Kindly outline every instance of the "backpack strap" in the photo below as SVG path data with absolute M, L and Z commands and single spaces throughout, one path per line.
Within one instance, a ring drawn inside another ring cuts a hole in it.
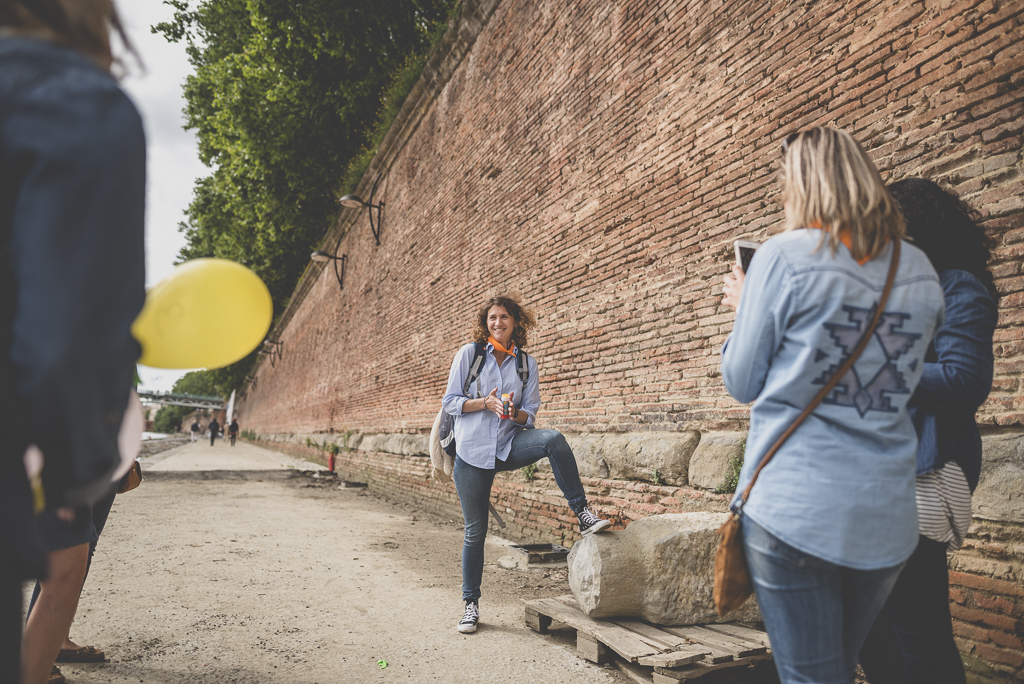
M 529 376 L 528 354 L 517 346 L 516 350 L 517 364 L 517 371 L 523 386 L 524 392 Z
M 463 390 L 463 395 L 469 396 L 470 385 L 478 379 L 485 357 L 485 346 L 481 343 L 477 341 L 474 345 L 474 356 L 472 360 L 470 370 L 464 383 Z

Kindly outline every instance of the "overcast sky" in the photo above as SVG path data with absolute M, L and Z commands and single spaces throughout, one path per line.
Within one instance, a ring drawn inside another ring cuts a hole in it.
M 150 33 L 150 26 L 173 17 L 173 9 L 158 0 L 119 0 L 116 6 L 130 38 L 143 60 L 145 72 L 128 60 L 130 74 L 120 82 L 142 114 L 147 140 L 146 265 L 147 287 L 156 283 L 169 273 L 185 239 L 177 228 L 190 202 L 195 178 L 209 174 L 209 170 L 199 160 L 194 132 L 184 130 L 182 86 L 192 70 L 185 53 L 184 45 L 168 43 L 162 36 Z M 185 371 L 154 369 L 140 366 L 141 389 L 167 391 Z

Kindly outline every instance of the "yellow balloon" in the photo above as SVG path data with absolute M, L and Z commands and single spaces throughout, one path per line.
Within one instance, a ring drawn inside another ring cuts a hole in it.
M 148 291 L 143 309 L 133 324 L 132 333 L 142 346 L 141 364 L 156 368 L 180 369 L 189 368 L 216 368 L 228 365 L 243 358 L 263 341 L 271 323 L 273 307 L 270 292 L 260 278 L 249 269 L 233 261 L 211 258 L 200 258 L 183 263 Z

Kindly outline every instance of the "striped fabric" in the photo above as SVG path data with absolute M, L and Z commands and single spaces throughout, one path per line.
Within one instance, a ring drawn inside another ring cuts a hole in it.
M 938 542 L 946 542 L 948 550 L 953 551 L 959 549 L 962 545 L 971 521 L 971 493 L 964 474 L 955 461 L 950 461 L 940 470 L 918 475 L 916 479 L 917 488 L 916 499 L 920 534 Z

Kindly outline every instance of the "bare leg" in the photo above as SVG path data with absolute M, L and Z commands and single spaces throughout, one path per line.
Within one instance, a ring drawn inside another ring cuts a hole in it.
M 22 647 L 22 684 L 46 684 L 59 651 L 66 640 L 75 615 L 84 581 L 89 553 L 89 544 L 83 544 L 66 549 L 50 552 L 48 558 L 50 577 L 41 583 L 40 594 L 26 624 Z

